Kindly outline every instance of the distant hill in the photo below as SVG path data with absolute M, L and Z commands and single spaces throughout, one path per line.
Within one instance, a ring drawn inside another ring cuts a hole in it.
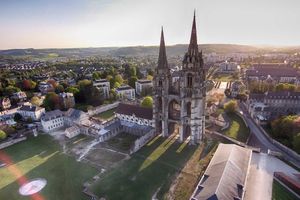
M 132 47 L 111 47 L 89 48 L 73 48 L 51 49 L 18 49 L 0 50 L 0 55 L 15 56 L 27 56 L 40 57 L 55 56 L 59 57 L 88 56 L 106 55 L 115 56 L 157 56 L 158 52 L 158 46 L 134 46 Z M 218 53 L 242 53 L 265 52 L 290 52 L 288 53 L 296 52 L 300 52 L 300 46 L 290 47 L 278 47 L 266 46 L 268 47 L 259 46 L 259 47 L 247 45 L 225 44 L 202 44 L 198 47 L 205 53 L 209 53 L 213 52 Z M 188 45 L 186 44 L 177 44 L 179 45 L 167 46 L 167 54 L 170 56 L 181 56 L 187 51 Z

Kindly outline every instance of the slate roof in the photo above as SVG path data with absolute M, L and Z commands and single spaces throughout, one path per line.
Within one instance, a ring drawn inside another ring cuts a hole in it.
M 241 199 L 243 195 L 243 188 L 245 183 L 252 152 L 250 149 L 243 148 L 233 144 L 219 144 L 219 145 L 211 161 L 199 183 L 195 190 L 194 194 L 191 198 L 192 200 L 221 199 L 231 200 L 236 199 Z
M 83 111 L 71 108 L 69 109 L 67 109 L 69 110 L 65 112 L 65 116 L 70 118 L 71 119 L 75 121 L 79 119 L 83 116 L 85 117 L 87 114 L 84 112 Z
M 278 92 L 268 92 L 266 96 L 267 99 L 295 99 L 299 100 L 300 98 L 300 92 L 293 92 L 285 91 L 282 91 Z
M 260 68 L 248 69 L 246 72 L 246 76 L 261 76 L 268 77 L 268 75 L 272 76 L 273 77 L 298 77 L 299 75 L 298 70 L 294 68 L 283 67 L 277 68 L 279 67 L 270 67 L 268 68 Z
M 133 88 L 127 85 L 123 85 L 119 87 L 115 90 L 121 91 L 126 90 L 133 89 Z
M 144 80 L 138 80 L 137 82 L 142 84 L 145 83 L 152 83 L 152 81 L 151 80 L 147 80 L 143 79 Z
M 120 103 L 117 108 L 116 111 L 116 113 L 121 114 L 132 116 L 134 114 L 136 117 L 145 119 L 152 120 L 153 116 L 153 112 L 152 108 L 147 108 L 136 105 L 135 105 Z
M 63 116 L 63 112 L 57 109 L 56 110 L 50 111 L 45 113 L 45 114 L 42 118 L 43 121 L 49 121 L 49 120 L 58 118 Z
M 41 109 L 43 108 L 41 107 L 35 106 L 31 105 L 33 106 L 27 105 L 22 105 L 19 110 L 24 111 L 35 112 Z

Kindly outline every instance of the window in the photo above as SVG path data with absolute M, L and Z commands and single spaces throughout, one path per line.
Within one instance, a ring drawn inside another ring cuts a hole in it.
M 159 82 L 158 86 L 161 87 L 162 87 L 162 80 L 159 80 Z
M 189 74 L 187 76 L 187 86 L 188 88 L 192 88 L 193 84 L 192 80 L 192 76 L 193 75 Z

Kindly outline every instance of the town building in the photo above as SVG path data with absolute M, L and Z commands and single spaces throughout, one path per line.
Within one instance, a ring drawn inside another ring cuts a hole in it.
M 291 114 L 300 114 L 300 92 L 281 91 L 279 92 L 267 92 L 264 94 L 250 94 L 248 99 L 247 102 L 248 109 L 251 116 L 255 118 L 256 117 L 263 119 L 268 119 L 276 117 L 280 115 Z
M 195 14 L 192 25 L 192 30 L 189 47 L 187 52 L 184 56 L 182 67 L 178 72 L 179 77 L 177 84 L 173 84 L 173 79 L 171 75 L 167 59 L 163 30 L 161 33 L 161 39 L 159 52 L 158 65 L 155 71 L 153 82 L 154 103 L 153 110 L 153 117 L 155 121 L 156 133 L 161 133 L 165 138 L 174 132 L 176 127 L 179 127 L 179 137 L 182 142 L 189 137 L 192 144 L 200 143 L 203 137 L 205 130 L 205 97 L 206 99 L 205 72 L 204 65 L 201 51 L 199 51 L 197 42 L 196 19 L 195 21 Z
M 152 91 L 153 84 L 151 80 L 147 80 L 141 79 L 143 80 L 139 80 L 135 82 L 135 86 L 136 92 L 137 95 L 142 96 L 151 95 Z
M 73 93 L 66 93 L 64 92 L 59 94 L 60 101 L 62 105 L 63 109 L 67 109 L 72 108 L 75 106 L 75 99 Z
M 11 107 L 11 103 L 9 98 L 5 97 L 1 99 L 0 100 L 0 109 L 2 110 L 6 110 L 10 108 Z
M 117 108 L 116 111 L 116 117 L 122 121 L 126 122 L 127 123 L 134 123 L 139 125 L 148 126 L 154 126 L 153 113 L 153 112 L 152 108 L 148 108 L 142 107 L 138 105 L 135 105 L 120 103 Z
M 120 99 L 129 100 L 135 100 L 135 90 L 131 87 L 127 85 L 123 85 L 119 87 L 116 90 L 117 97 Z
M 55 89 L 54 88 L 52 84 L 44 82 L 40 82 L 38 86 L 38 88 L 42 94 L 47 94 L 49 92 L 54 92 Z
M 299 71 L 295 68 L 288 67 L 285 65 L 271 64 L 267 64 L 263 65 L 261 64 L 259 65 L 253 65 L 250 69 L 246 70 L 245 74 L 246 76 L 247 81 L 253 81 L 251 80 L 260 81 L 272 81 L 275 83 L 296 83 L 300 76 Z
M 238 94 L 244 93 L 246 89 L 246 86 L 242 83 L 244 82 L 238 81 L 234 81 L 231 85 L 230 89 L 231 97 L 235 98 L 236 96 L 237 98 Z
M 21 91 L 19 92 L 13 93 L 12 97 L 11 95 L 11 100 L 15 102 L 23 102 L 27 100 L 27 96 L 25 92 Z
M 36 121 L 40 120 L 41 116 L 45 113 L 45 108 L 40 107 L 32 105 L 24 105 L 20 107 L 17 112 L 21 115 L 23 119 L 27 120 L 30 119 L 34 121 Z
M 73 125 L 73 126 L 66 128 L 64 134 L 65 132 L 65 136 L 68 138 L 72 138 L 80 134 L 80 132 L 81 132 L 79 127 L 77 125 Z
M 76 124 L 84 124 L 88 122 L 89 121 L 89 117 L 88 114 L 80 110 L 75 109 L 71 108 L 67 110 L 65 113 L 65 122 L 66 126 L 72 126 Z
M 239 71 L 239 67 L 237 63 L 235 62 L 230 62 L 226 60 L 226 61 L 219 64 L 219 68 L 218 72 L 225 73 L 233 73 Z
M 41 117 L 41 124 L 44 132 L 48 132 L 47 133 L 61 128 L 64 127 L 64 115 L 62 111 L 58 110 L 55 110 L 47 112 Z
M 243 199 L 244 195 L 248 172 L 252 155 L 252 151 L 248 149 L 232 144 L 224 144 L 220 143 L 218 147 L 205 172 L 195 189 L 191 198 L 191 200 L 207 200 L 228 199 L 234 200 Z
M 100 80 L 96 80 L 92 83 L 94 84 L 92 85 L 98 89 L 103 91 L 103 95 L 105 99 L 108 99 L 109 97 L 110 86 L 110 82 L 106 79 L 98 79 Z

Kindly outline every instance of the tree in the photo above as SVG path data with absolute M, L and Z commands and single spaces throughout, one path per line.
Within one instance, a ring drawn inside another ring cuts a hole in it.
M 226 96 L 227 97 L 231 97 L 231 93 L 230 89 L 226 88 L 228 89 L 225 89 L 224 93 Z
M 135 82 L 138 80 L 136 76 L 131 76 L 129 80 L 128 81 L 128 85 L 132 87 L 133 88 L 135 88 Z
M 45 108 L 45 109 L 49 111 L 50 110 L 59 109 L 60 107 L 60 101 L 59 97 L 56 93 L 52 92 L 49 92 L 46 96 L 44 100 L 43 104 Z
M 131 78 L 132 76 L 136 76 L 137 75 L 137 71 L 135 66 L 131 66 L 130 69 L 130 74 Z
M 36 106 L 40 106 L 41 105 L 41 101 L 39 97 L 35 96 L 32 97 L 30 102 L 34 105 Z
M 6 96 L 10 96 L 14 93 L 16 92 L 20 92 L 21 91 L 20 88 L 13 86 L 7 86 L 4 90 L 4 95 Z
M 226 113 L 234 113 L 237 109 L 238 105 L 236 100 L 232 100 L 224 104 L 224 109 Z
M 122 85 L 124 81 L 121 75 L 119 74 L 115 76 L 115 81 L 117 82 L 121 85 Z
M 24 90 L 31 90 L 35 89 L 36 85 L 37 85 L 36 82 L 35 82 L 31 80 L 26 80 L 28 79 L 24 80 L 23 79 L 22 86 Z
M 73 93 L 75 95 L 79 93 L 79 89 L 75 87 L 70 86 L 70 88 L 69 86 L 66 90 L 66 92 Z
M 22 116 L 18 113 L 15 113 L 14 117 L 14 121 L 18 122 L 22 120 Z
M 51 79 L 46 82 L 50 84 L 54 87 L 52 88 L 56 88 L 56 87 L 58 84 L 55 80 Z
M 153 104 L 153 98 L 150 96 L 148 96 L 144 98 L 141 104 L 142 107 L 152 108 Z
M 7 136 L 7 134 L 2 130 L 0 130 L 0 140 L 2 140 L 6 138 Z
M 149 75 L 147 75 L 147 80 L 151 80 L 152 81 L 153 80 L 153 76 Z
M 293 149 L 298 153 L 300 153 L 300 133 L 298 133 L 298 134 L 294 136 L 293 141 Z
M 64 92 L 64 87 L 61 85 L 57 85 L 55 89 L 55 93 L 59 94 L 60 93 Z

